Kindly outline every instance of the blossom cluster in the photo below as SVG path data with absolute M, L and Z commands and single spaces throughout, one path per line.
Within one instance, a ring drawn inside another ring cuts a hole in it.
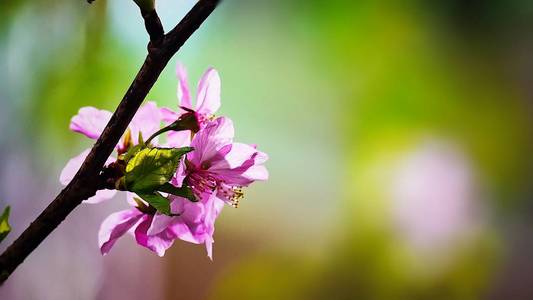
M 113 197 L 117 191 L 125 191 L 131 208 L 111 214 L 102 222 L 98 237 L 101 254 L 107 254 L 118 239 L 127 233 L 132 234 L 138 244 L 147 248 L 162 256 L 176 239 L 198 244 L 205 244 L 208 256 L 212 259 L 212 247 L 215 221 L 225 205 L 236 206 L 243 195 L 243 188 L 258 180 L 267 180 L 268 172 L 264 165 L 269 156 L 258 150 L 256 146 L 234 142 L 234 127 L 230 118 L 213 116 L 220 107 L 220 76 L 214 68 L 208 69 L 199 81 L 195 107 L 192 100 L 185 68 L 179 63 L 177 68 L 179 104 L 176 111 L 169 108 L 158 108 L 154 102 L 148 102 L 139 108 L 128 129 L 116 147 L 117 156 L 109 158 L 106 164 L 107 169 L 120 164 L 122 172 L 116 179 L 116 189 L 105 189 L 97 191 L 96 195 L 88 199 L 85 203 L 99 203 Z M 70 129 L 92 139 L 97 139 L 111 117 L 111 112 L 83 106 L 71 120 Z M 60 181 L 64 186 L 70 182 L 88 154 L 89 148 L 70 160 L 61 172 Z M 168 179 L 165 172 L 162 166 L 171 167 Z M 146 175 L 147 170 L 154 170 L 156 177 L 151 174 Z M 157 189 L 146 191 L 155 182 Z M 160 133 L 167 136 L 162 142 Z

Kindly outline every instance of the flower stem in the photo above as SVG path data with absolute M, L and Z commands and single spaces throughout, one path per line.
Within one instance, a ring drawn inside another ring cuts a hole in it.
M 159 135 L 163 134 L 164 133 L 169 131 L 173 131 L 174 129 L 172 125 L 174 124 L 171 124 L 157 131 L 148 138 L 145 142 L 146 145 L 149 145 L 152 140 Z

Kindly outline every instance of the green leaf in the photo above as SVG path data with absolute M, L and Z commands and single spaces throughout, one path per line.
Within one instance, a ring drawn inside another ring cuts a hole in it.
M 181 157 L 194 149 L 190 147 L 184 147 L 182 148 L 145 148 L 136 153 L 127 163 L 125 175 L 125 183 L 126 189 L 134 192 L 150 194 L 158 188 L 169 181 L 176 171 Z
M 198 202 L 198 201 L 194 195 L 192 189 L 188 187 L 181 187 L 179 188 L 169 183 L 165 183 L 165 184 L 158 188 L 159 191 L 178 196 L 186 198 L 193 202 Z
M 166 215 L 172 216 L 173 215 L 171 212 L 170 205 L 170 201 L 159 193 L 155 192 L 157 193 L 149 194 L 138 194 L 142 199 L 148 203 L 158 211 Z
M 11 226 L 9 225 L 8 220 L 10 212 L 10 206 L 7 206 L 0 217 L 0 242 L 8 235 L 11 230 Z

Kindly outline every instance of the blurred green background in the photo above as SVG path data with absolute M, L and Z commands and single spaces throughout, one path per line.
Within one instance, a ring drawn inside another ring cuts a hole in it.
M 130 237 L 122 238 L 107 257 L 100 256 L 96 240 L 99 223 L 110 213 L 128 206 L 121 195 L 103 205 L 82 205 L 38 248 L 0 289 L 1 299 L 533 299 L 533 204 L 533 184 L 533 2 L 526 0 L 364 1 L 249 1 L 225 0 L 164 71 L 148 98 L 163 106 L 175 107 L 177 82 L 174 71 L 178 59 L 188 67 L 193 85 L 209 65 L 218 69 L 222 79 L 222 114 L 235 120 L 237 141 L 256 144 L 269 155 L 270 180 L 250 187 L 239 209 L 226 208 L 217 222 L 213 263 L 205 256 L 204 247 L 177 241 L 163 259 L 136 245 Z M 146 53 L 147 36 L 135 5 L 129 0 L 98 0 L 91 6 L 80 0 L 5 0 L 0 3 L 0 207 L 10 204 L 13 232 L 0 246 L 1 251 L 14 240 L 61 189 L 57 178 L 66 161 L 90 145 L 90 141 L 67 130 L 70 119 L 82 105 L 114 110 L 139 67 Z M 165 29 L 170 29 L 195 3 L 191 0 L 156 0 Z

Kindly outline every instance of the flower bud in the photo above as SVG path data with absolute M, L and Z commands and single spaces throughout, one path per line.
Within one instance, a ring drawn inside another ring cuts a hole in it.
M 197 113 L 193 111 L 189 111 L 191 112 L 187 112 L 180 116 L 181 117 L 170 126 L 176 131 L 189 130 L 194 133 L 198 132 L 200 129 L 199 119 Z

